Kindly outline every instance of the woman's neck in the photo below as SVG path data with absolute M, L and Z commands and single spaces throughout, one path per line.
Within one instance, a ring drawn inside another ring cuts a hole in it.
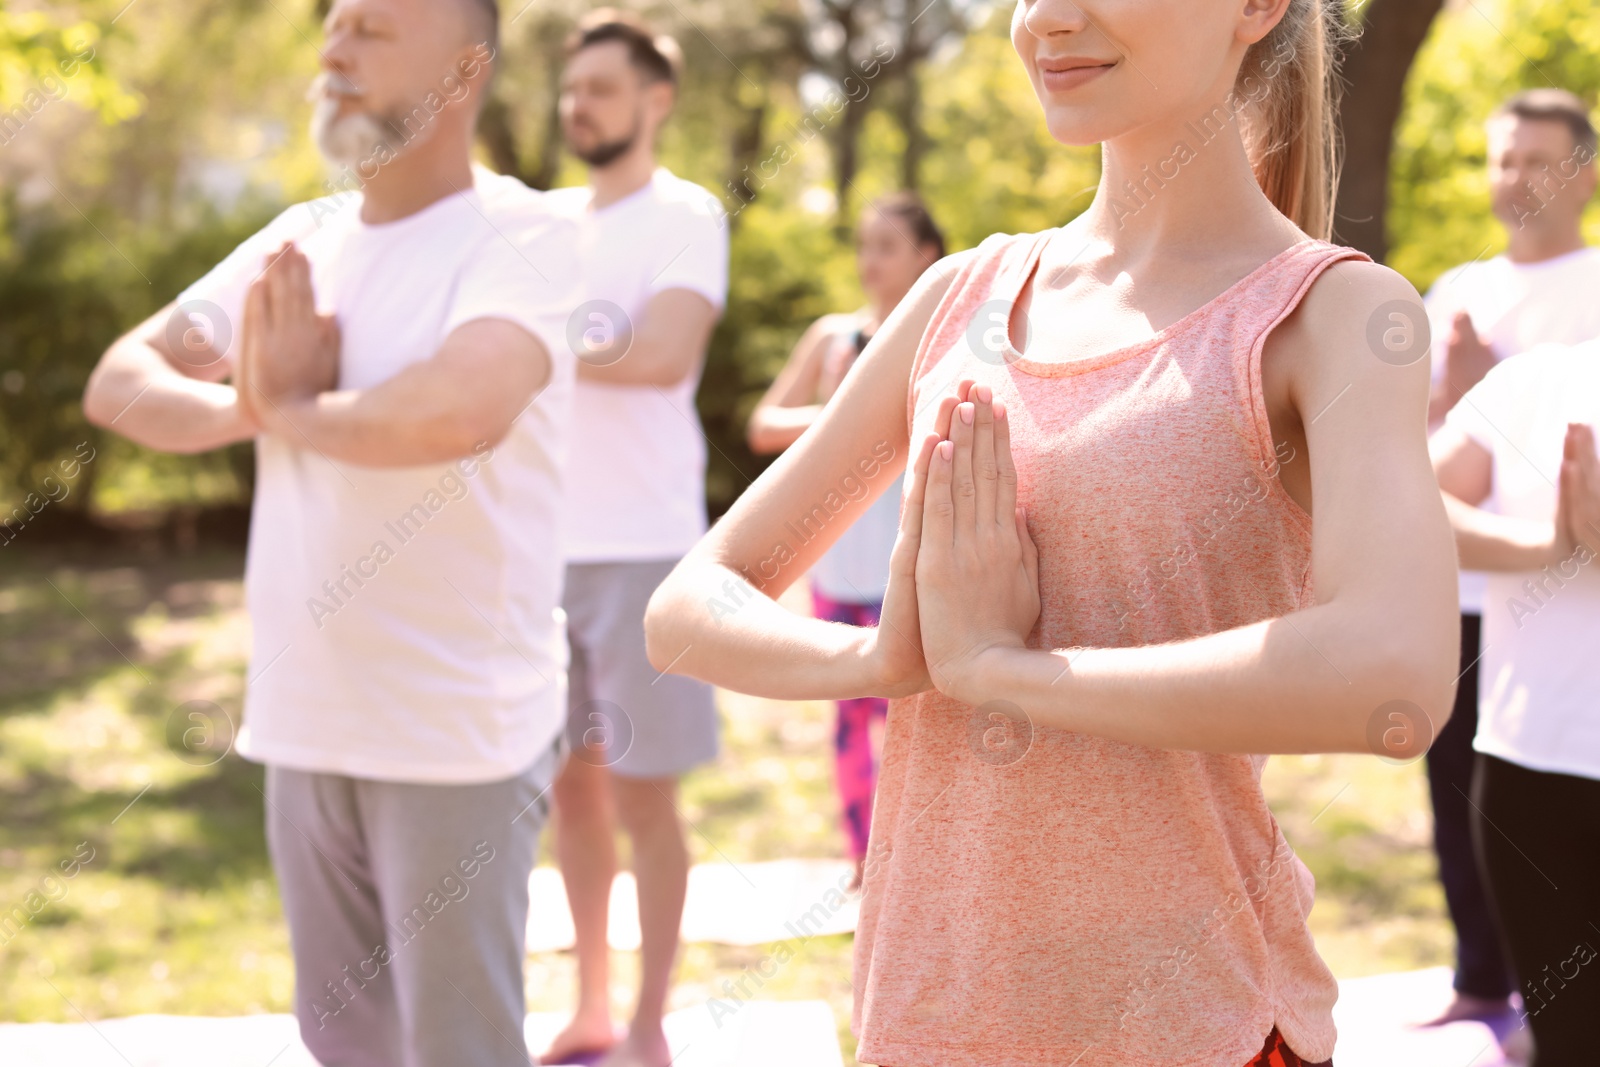
M 1102 145 L 1102 175 L 1096 194 L 1081 221 L 1086 237 L 1106 244 L 1113 258 L 1135 264 L 1159 256 L 1207 258 L 1224 246 L 1284 244 L 1293 239 L 1294 227 L 1278 213 L 1259 187 L 1242 141 L 1237 119 L 1220 123 L 1214 116 L 1227 113 L 1224 104 L 1189 118 L 1148 125 Z

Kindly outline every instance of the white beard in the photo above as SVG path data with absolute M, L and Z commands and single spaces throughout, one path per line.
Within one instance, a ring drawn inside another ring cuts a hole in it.
M 311 121 L 311 134 L 318 151 L 328 163 L 340 168 L 355 168 L 365 162 L 379 157 L 388 144 L 387 129 L 375 118 L 366 112 L 337 117 L 340 98 L 331 94 L 317 97 Z

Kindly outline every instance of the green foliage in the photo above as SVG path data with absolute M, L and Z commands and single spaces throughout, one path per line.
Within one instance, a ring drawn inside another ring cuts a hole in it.
M 926 159 L 924 193 L 946 229 L 952 249 L 971 247 L 995 232 L 1032 232 L 1064 224 L 1089 206 L 1100 173 L 1098 148 L 1065 148 L 1049 136 L 1037 98 L 1009 40 L 1010 10 L 996 9 L 982 30 L 969 36 L 955 55 L 930 67 L 923 76 L 927 94 L 925 130 L 936 148 Z
M 1593 0 L 1507 0 L 1503 4 L 1454 6 L 1437 19 L 1410 75 L 1395 141 L 1389 221 L 1391 241 L 1390 264 L 1423 289 L 1447 268 L 1504 250 L 1506 236 L 1489 211 L 1484 120 L 1505 98 L 1522 89 L 1555 86 L 1576 92 L 1592 105 L 1600 93 L 1600 6 Z M 1600 204 L 1592 203 L 1585 221 L 1590 242 L 1600 241 Z
M 771 460 L 750 454 L 744 442 L 744 426 L 755 403 L 779 370 L 800 333 L 821 314 L 860 304 L 860 292 L 854 284 L 853 258 L 848 248 L 834 240 L 824 217 L 809 216 L 767 195 L 738 214 L 732 241 L 729 301 L 710 348 L 698 398 L 703 425 L 712 447 L 709 451 L 707 497 L 713 515 L 725 510 Z
M 166 237 L 146 228 L 112 239 L 118 228 L 107 218 L 70 217 L 45 209 L 20 210 L 13 197 L 0 206 L 0 404 L 0 501 L 10 508 L 52 488 L 45 480 L 83 442 L 97 455 L 58 502 L 63 508 L 84 508 L 97 486 L 110 503 L 136 506 L 223 501 L 236 498 L 249 460 L 237 450 L 198 457 L 157 457 L 86 424 L 80 408 L 85 379 L 99 357 L 120 334 L 152 314 L 268 218 L 257 207 L 229 220 L 207 211 L 191 229 Z M 101 475 L 107 470 L 122 472 L 108 481 Z M 138 491 L 128 500 L 129 482 Z
M 305 86 L 316 71 L 318 30 L 312 0 L 291 3 L 83 0 L 67 16 L 0 10 L 0 122 L 65 61 L 79 65 L 0 149 L 0 230 L 0 512 L 8 510 L 81 441 L 99 448 L 90 485 L 63 505 L 121 509 L 241 498 L 248 495 L 248 447 L 205 457 L 158 457 L 85 427 L 77 403 L 90 368 L 111 339 L 153 313 L 282 205 L 325 192 L 325 176 L 306 135 Z M 802 331 L 818 315 L 860 305 L 850 239 L 833 228 L 832 118 L 815 138 L 797 134 L 813 105 L 797 91 L 802 63 L 782 28 L 800 9 L 789 0 L 731 7 L 704 0 L 685 9 L 669 4 L 649 12 L 680 39 L 689 61 L 677 113 L 664 134 L 662 162 L 719 196 L 732 214 L 732 284 L 726 311 L 713 339 L 698 401 L 709 440 L 708 502 L 719 514 L 764 466 L 744 448 L 744 420 Z M 1421 287 L 1447 267 L 1502 248 L 1503 236 L 1487 210 L 1482 120 L 1505 95 L 1527 85 L 1561 84 L 1593 99 L 1600 90 L 1600 26 L 1595 0 L 1507 0 L 1453 7 L 1440 17 L 1412 72 L 1396 139 L 1390 224 L 1393 264 Z M 1045 131 L 1038 102 L 1009 42 L 1009 9 L 1000 5 L 921 64 L 922 191 L 955 251 L 994 233 L 1031 231 L 1063 224 L 1088 205 L 1099 170 L 1096 149 L 1063 149 Z M 501 138 L 485 137 L 486 153 L 541 181 L 570 185 L 584 176 L 551 135 L 561 40 L 584 4 L 553 0 L 507 22 L 496 92 L 506 115 Z M 903 88 L 893 63 L 871 80 L 850 209 L 897 187 L 906 138 L 891 109 Z M 766 166 L 756 202 L 742 210 L 731 183 Z M 1600 240 L 1600 208 L 1590 214 L 1590 235 Z
M 93 109 L 106 123 L 129 119 L 140 111 L 141 101 L 107 74 L 99 45 L 102 35 L 96 23 L 84 19 L 62 25 L 41 12 L 17 12 L 0 8 L 0 100 L 5 102 L 6 117 L 19 126 L 53 101 L 68 99 Z M 7 142 L 19 131 L 9 124 L 2 139 Z

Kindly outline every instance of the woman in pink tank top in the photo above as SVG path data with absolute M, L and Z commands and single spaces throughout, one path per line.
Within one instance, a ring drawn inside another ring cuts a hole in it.
M 1429 379 L 1425 315 L 1411 286 L 1357 252 L 1328 243 L 1333 185 L 1328 57 L 1342 6 L 1328 0 L 1019 0 L 1012 38 L 1057 141 L 1103 144 L 1101 187 L 1085 214 L 1054 230 L 994 237 L 933 267 L 883 325 L 814 429 L 758 480 L 654 594 L 645 623 L 652 662 L 738 691 L 780 699 L 892 698 L 855 947 L 854 1019 L 859 1061 L 897 1067 L 1295 1067 L 1332 1058 L 1336 985 L 1308 933 L 1313 884 L 1266 806 L 1258 780 L 1268 753 L 1361 752 L 1413 759 L 1442 727 L 1453 700 L 1456 648 L 1455 551 L 1424 441 Z M 798 617 L 774 601 L 863 509 L 840 486 L 902 475 L 901 526 L 880 626 L 864 629 Z

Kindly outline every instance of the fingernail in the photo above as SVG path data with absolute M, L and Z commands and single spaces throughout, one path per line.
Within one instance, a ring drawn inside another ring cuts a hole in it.
M 974 420 L 974 406 L 970 403 L 963 403 L 957 409 L 962 422 L 970 426 Z
M 943 440 L 936 449 L 941 459 L 950 460 L 953 455 L 953 442 L 947 440 Z

